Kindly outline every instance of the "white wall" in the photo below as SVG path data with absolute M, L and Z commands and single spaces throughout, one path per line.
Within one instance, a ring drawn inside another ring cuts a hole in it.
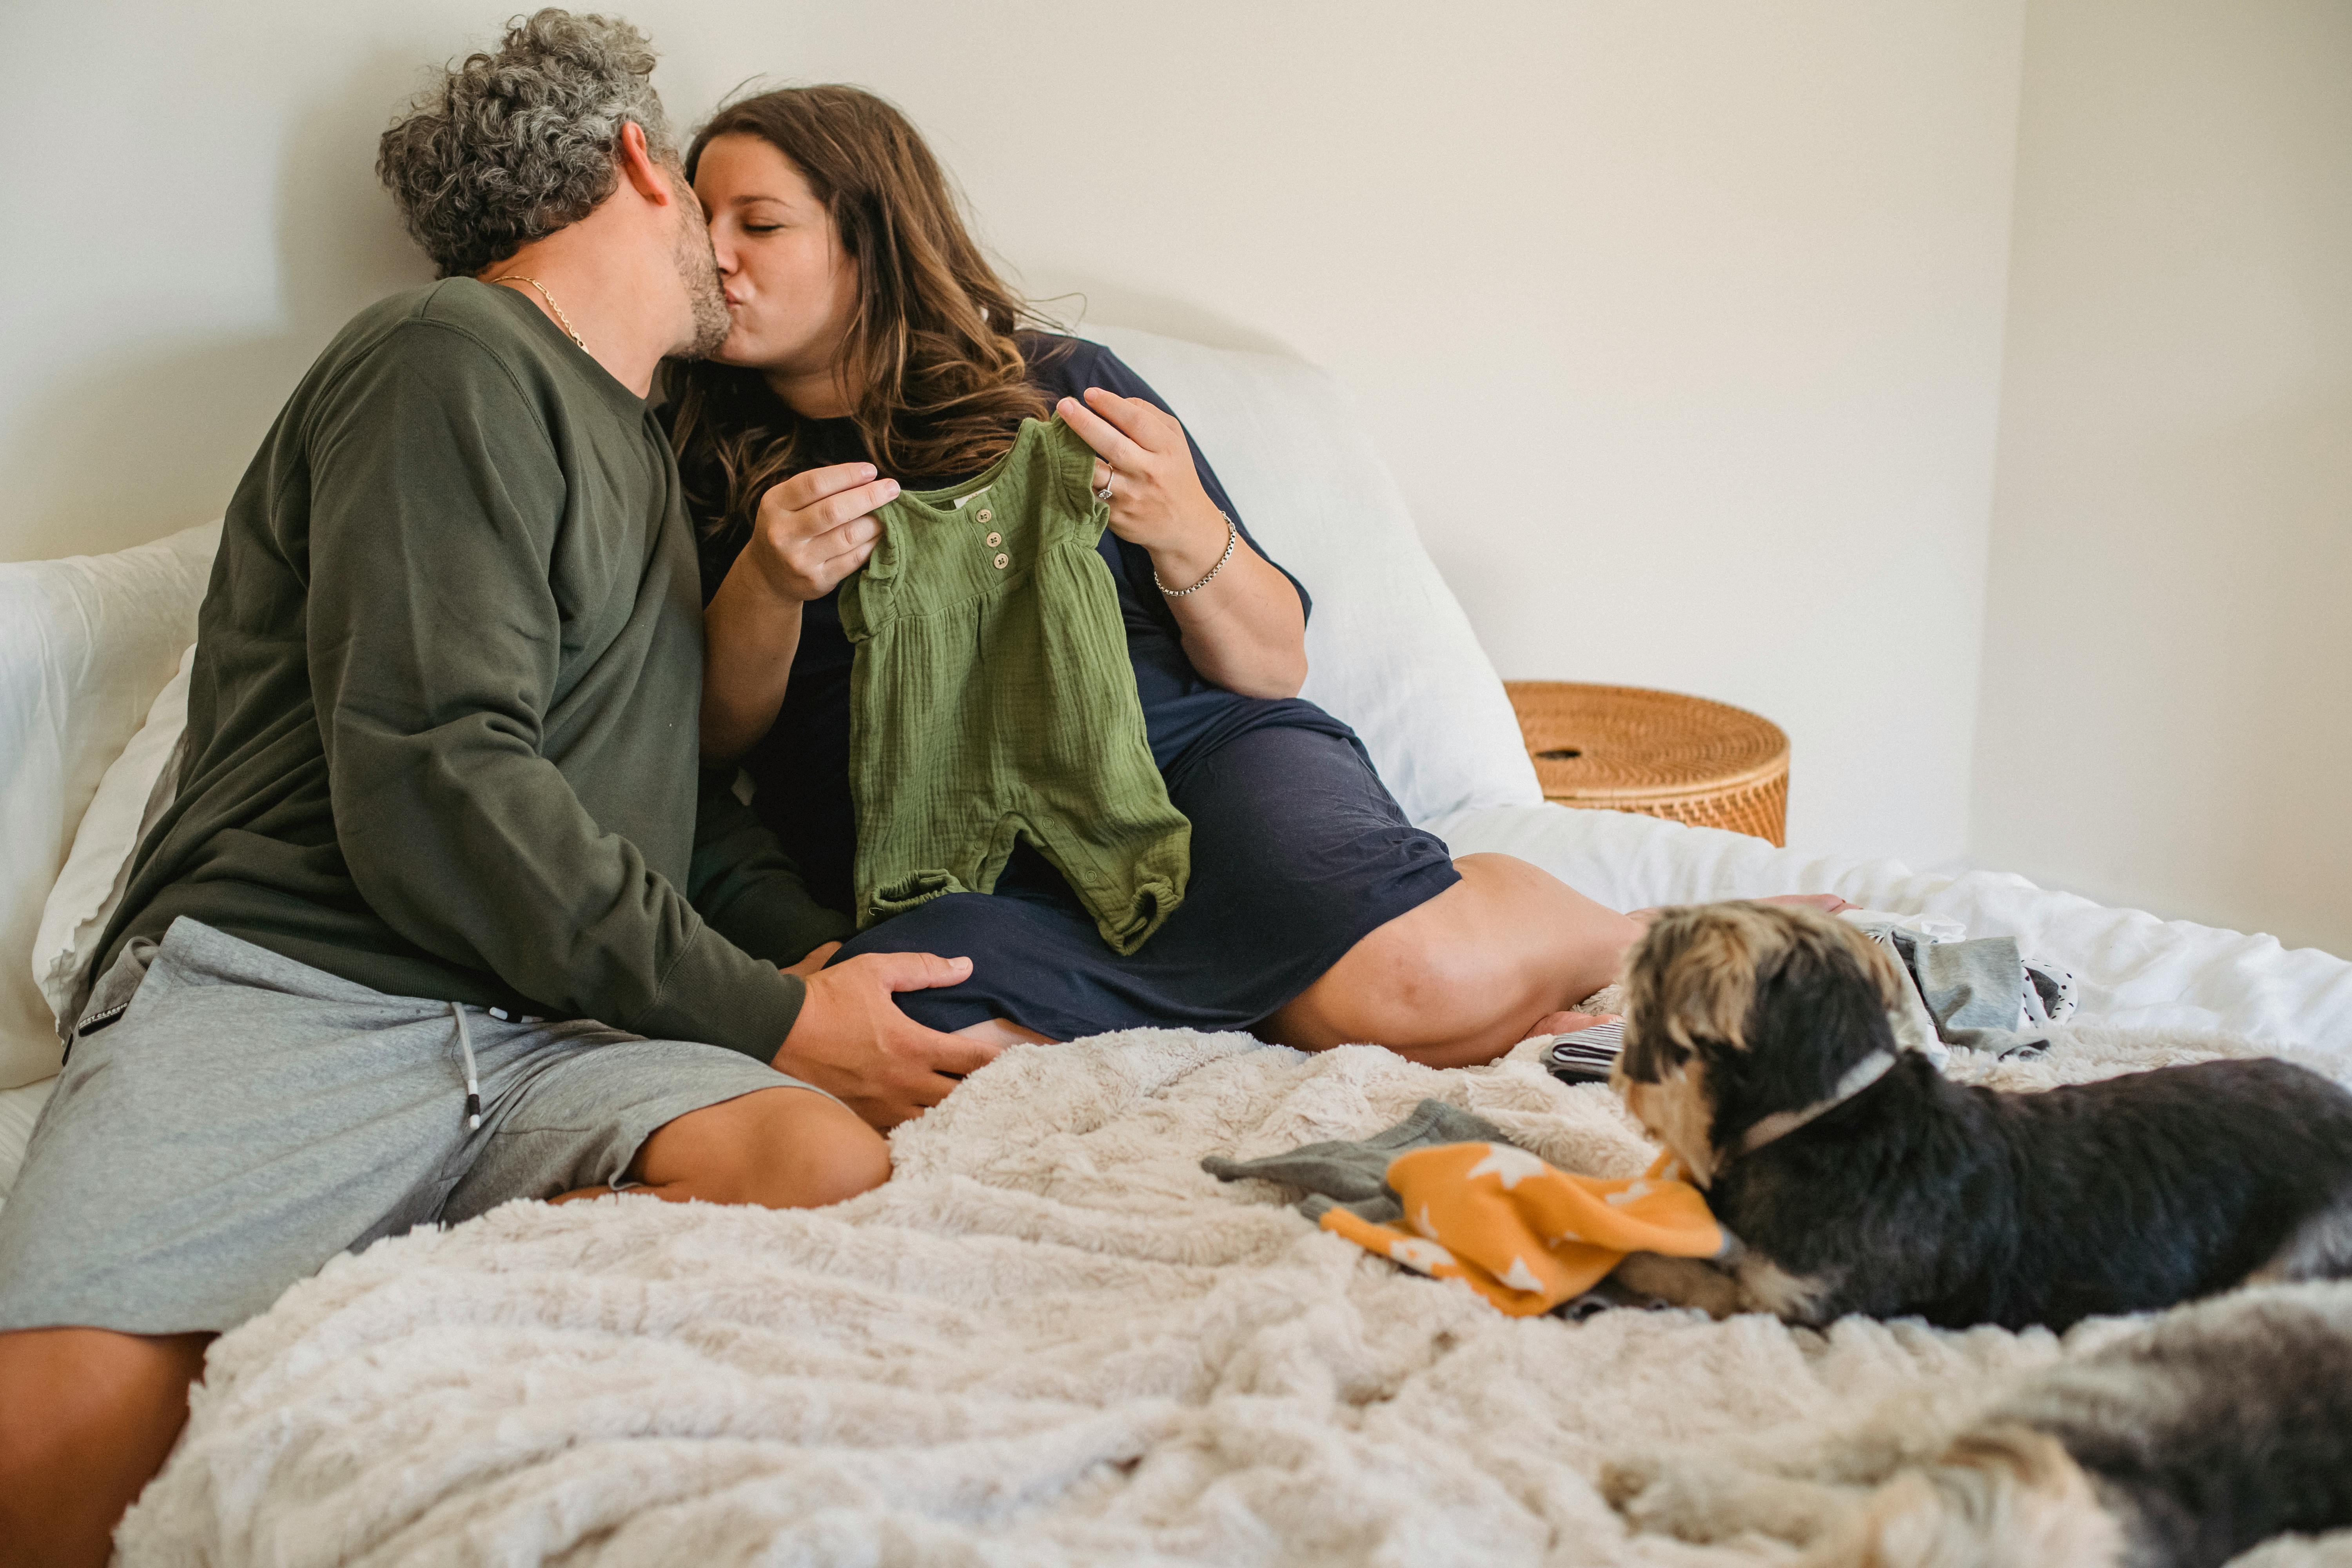
M 1436 555 L 1505 674 L 1661 684 L 1746 703 L 1794 736 L 1793 841 L 1937 862 L 1962 850 L 2003 308 L 2020 22 L 2019 0 L 1738 0 L 1491 5 L 1202 3 L 1142 6 L 639 0 L 625 6 L 666 52 L 659 84 L 681 121 L 751 75 L 861 81 L 906 106 L 962 179 L 992 242 L 1036 294 L 1082 289 L 1089 314 L 1234 345 L 1285 348 L 1335 368 L 1369 417 Z M 114 547 L 214 514 L 307 359 L 353 308 L 423 274 L 371 179 L 373 139 L 423 64 L 486 40 L 502 8 L 443 0 L 360 6 L 250 0 L 233 7 L 88 0 L 0 16 L 18 138 L 0 174 L 0 284 L 13 306 L 0 325 L 0 558 Z
M 2014 253 L 1970 857 L 2109 900 L 2352 953 L 2352 6 L 2327 0 L 2034 0 L 2028 24 Z

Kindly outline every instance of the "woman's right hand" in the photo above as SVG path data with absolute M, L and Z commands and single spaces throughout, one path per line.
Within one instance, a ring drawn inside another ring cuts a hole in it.
M 762 497 L 746 552 L 764 585 L 776 596 L 800 604 L 823 597 L 868 558 L 879 535 L 881 525 L 872 513 L 900 493 L 897 480 L 879 477 L 872 464 L 852 463 L 805 470 L 771 488 Z
M 749 540 L 704 611 L 704 678 L 699 725 L 700 744 L 707 761 L 728 761 L 742 755 L 769 731 L 782 708 L 798 645 L 803 604 L 826 595 L 869 557 L 881 530 L 872 512 L 898 494 L 898 481 L 879 478 L 873 465 L 856 462 L 807 470 L 772 487 L 762 497 Z

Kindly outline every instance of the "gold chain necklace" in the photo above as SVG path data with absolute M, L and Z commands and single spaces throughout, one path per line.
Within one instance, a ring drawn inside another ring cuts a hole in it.
M 551 295 L 537 279 L 520 274 L 506 274 L 488 280 L 491 285 L 517 280 L 526 283 L 541 293 L 564 331 L 583 353 L 587 352 L 585 343 Z

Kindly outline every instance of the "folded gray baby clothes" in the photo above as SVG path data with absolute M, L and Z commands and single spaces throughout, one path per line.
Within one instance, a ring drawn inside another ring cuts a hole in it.
M 2069 1016 L 2074 1009 L 2074 976 L 2060 968 L 2023 962 L 2014 939 L 2000 936 L 1948 942 L 1915 942 L 1900 931 L 1892 934 L 1892 945 L 1914 979 L 1941 1040 L 1953 1046 L 2004 1056 L 2044 1049 L 2048 1042 L 2039 1031 Z
M 2022 993 L 2030 984 L 2015 940 L 2003 936 L 1943 942 L 1914 941 L 1900 931 L 1894 933 L 1891 945 L 1912 975 L 1936 1025 L 1938 1037 L 1947 1043 L 1979 1049 L 2011 1044 L 2021 1020 Z
M 1956 940 L 1943 933 L 1959 930 L 1945 922 L 1853 910 L 1842 916 L 1894 953 L 1913 981 L 1918 1001 L 1909 1026 L 1898 1018 L 1898 1035 L 1912 1047 L 1926 1049 L 1942 1064 L 1937 1042 L 2000 1055 L 2041 1049 L 2047 1042 L 2036 1032 L 2067 1018 L 2074 1008 L 2075 977 L 2059 966 L 2023 959 L 2013 937 Z

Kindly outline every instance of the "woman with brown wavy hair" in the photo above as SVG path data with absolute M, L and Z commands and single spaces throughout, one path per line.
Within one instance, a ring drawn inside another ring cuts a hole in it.
M 712 759 L 741 758 L 755 782 L 754 804 L 827 904 L 847 908 L 856 832 L 848 782 L 850 650 L 834 591 L 871 552 L 880 526 L 871 514 L 900 491 L 946 488 L 977 475 L 1011 447 L 1023 419 L 1059 415 L 1095 450 L 1110 516 L 1099 546 L 1116 583 L 1150 742 L 1172 802 L 1192 824 L 1191 883 L 1182 904 L 1132 957 L 1114 953 L 1054 868 L 1024 842 L 991 893 L 941 896 L 859 933 L 841 952 L 923 952 L 971 957 L 969 981 L 899 998 L 919 1024 L 993 1039 L 1064 1038 L 1144 1025 L 1244 1029 L 1303 1048 L 1375 1041 L 1433 1066 L 1486 1062 L 1611 980 L 1638 927 L 1528 864 L 1499 854 L 1462 858 L 1405 821 L 1349 728 L 1297 695 L 1305 676 L 1306 589 L 1258 552 L 1205 459 L 1152 390 L 1101 345 L 1019 327 L 1022 306 L 973 244 L 930 151 L 897 110 L 858 89 L 831 85 L 768 92 L 725 106 L 695 140 L 685 164 L 706 212 L 734 329 L 712 361 L 678 367 L 670 410 L 675 441 L 703 542 L 707 617 L 703 743 Z M 953 1082 L 905 1061 L 843 1072 L 900 1073 L 894 1093 L 906 1113 L 945 1096 Z

